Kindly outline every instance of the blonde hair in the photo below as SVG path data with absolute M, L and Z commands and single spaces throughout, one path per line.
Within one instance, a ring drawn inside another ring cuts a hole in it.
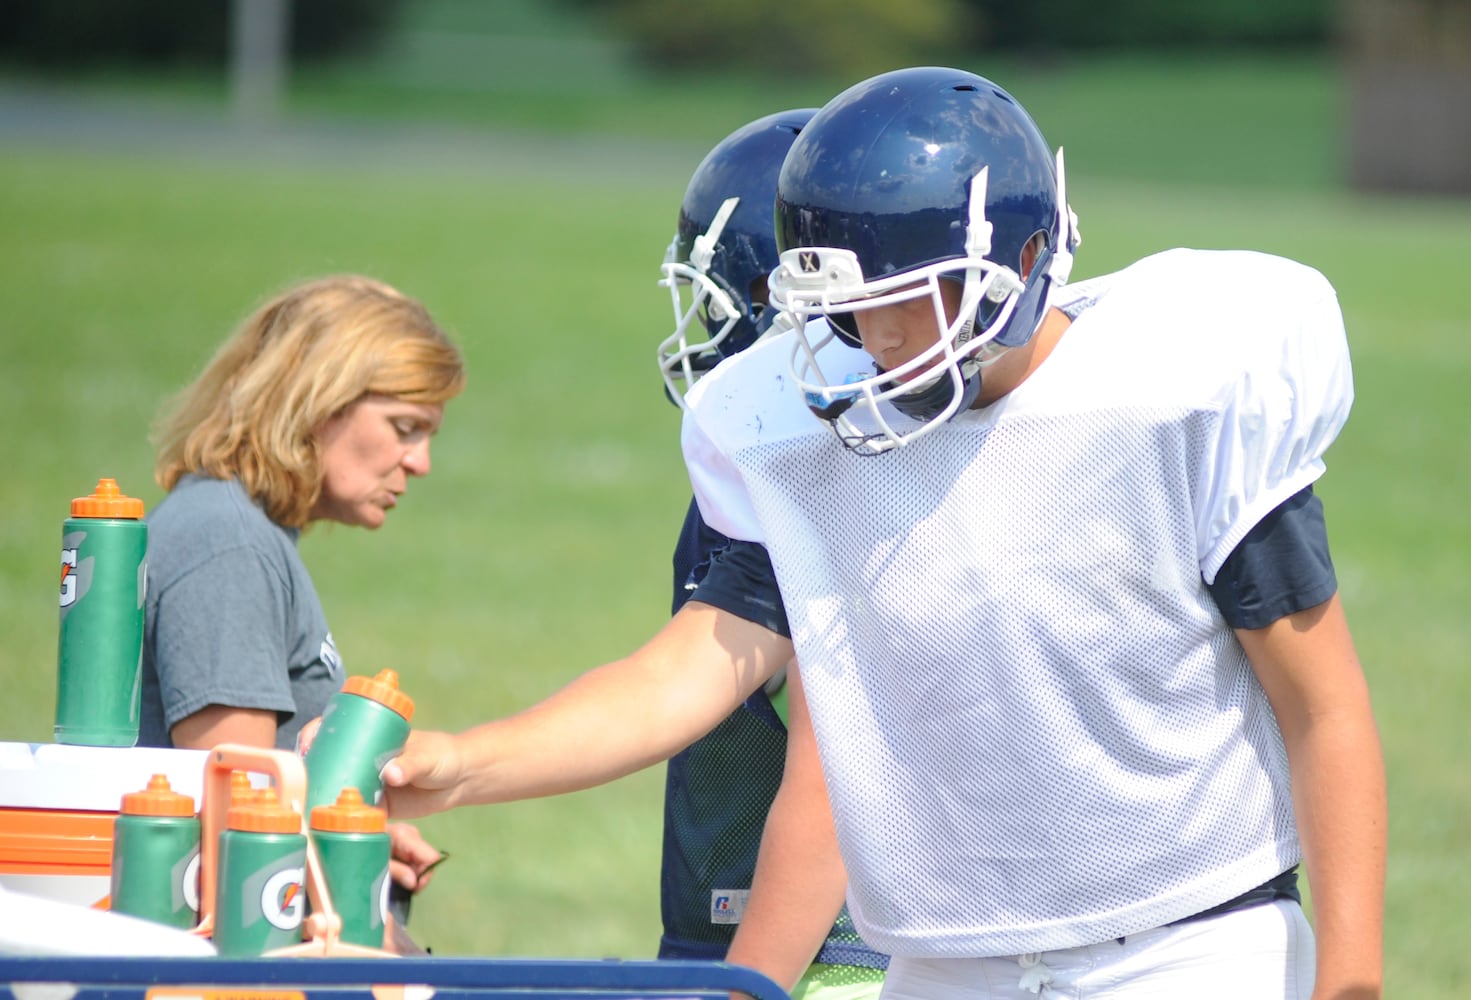
M 273 520 L 288 527 L 305 527 L 323 483 L 315 431 L 324 422 L 367 394 L 381 394 L 416 403 L 443 403 L 460 393 L 466 379 L 461 354 L 419 302 L 383 283 L 358 275 L 337 275 L 302 283 L 275 297 L 250 316 L 218 350 L 197 379 L 173 398 L 154 425 L 155 479 L 167 491 L 187 472 L 220 479 L 236 479 Z

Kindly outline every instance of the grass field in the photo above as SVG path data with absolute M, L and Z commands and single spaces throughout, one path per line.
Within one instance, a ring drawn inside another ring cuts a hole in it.
M 358 134 L 348 152 L 172 137 L 110 145 L 0 134 L 0 469 L 0 678 L 0 739 L 49 741 L 54 693 L 56 548 L 68 501 L 105 474 L 155 504 L 147 426 L 162 398 L 188 380 L 234 323 L 271 291 L 305 276 L 352 269 L 377 275 L 424 299 L 464 346 L 472 377 L 435 444 L 433 476 L 416 483 L 382 532 L 316 529 L 302 543 L 350 672 L 397 667 L 426 727 L 455 729 L 526 705 L 585 668 L 629 650 L 665 617 L 669 551 L 688 492 L 676 446 L 677 413 L 662 399 L 651 357 L 668 324 L 667 301 L 654 283 L 684 183 L 706 143 L 771 106 L 762 90 L 712 106 L 693 88 L 659 107 L 665 135 L 701 120 L 694 143 L 651 144 L 642 162 L 582 140 L 542 147 L 522 133 L 482 132 L 474 144 L 416 131 L 407 156 L 390 131 Z M 1471 203 L 1352 197 L 1335 183 L 1334 87 L 1323 66 L 1281 65 L 1266 79 L 1242 66 L 1113 65 L 1067 69 L 1077 97 L 1038 75 L 1032 109 L 1069 152 L 1072 197 L 1083 221 L 1082 277 L 1172 245 L 1257 247 L 1297 257 L 1323 270 L 1339 289 L 1353 345 L 1359 399 L 1322 483 L 1343 591 L 1375 694 L 1391 778 L 1392 831 L 1388 916 L 1389 996 L 1464 997 L 1471 979 L 1459 905 L 1471 892 L 1465 841 L 1471 810 L 1462 707 L 1471 700 L 1471 518 L 1471 447 L 1466 440 L 1471 351 L 1455 291 L 1471 247 Z M 604 788 L 553 800 L 469 810 L 424 821 L 425 833 L 455 856 L 415 908 L 415 936 L 441 954 L 647 957 L 656 944 L 660 768 Z M 394 147 L 393 156 L 363 155 L 364 141 Z M 603 132 L 620 131 L 610 99 Z

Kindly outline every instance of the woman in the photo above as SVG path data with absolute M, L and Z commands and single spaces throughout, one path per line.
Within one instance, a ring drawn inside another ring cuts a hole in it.
M 306 282 L 284 292 L 259 309 L 221 346 L 200 376 L 175 399 L 156 426 L 156 480 L 169 493 L 149 516 L 149 549 L 139 746 L 206 748 L 226 742 L 291 750 L 302 723 L 321 715 L 328 699 L 340 688 L 346 674 L 311 579 L 296 546 L 301 531 L 320 520 L 377 529 L 406 490 L 409 478 L 430 472 L 430 440 L 441 424 L 445 403 L 461 391 L 465 377 L 462 356 L 418 301 L 366 276 L 342 275 Z M 439 855 L 406 826 L 396 833 L 395 856 L 409 863 L 410 873 L 395 865 L 395 878 L 407 887 Z

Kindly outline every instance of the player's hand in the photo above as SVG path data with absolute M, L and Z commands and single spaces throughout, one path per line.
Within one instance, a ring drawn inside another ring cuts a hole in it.
M 445 810 L 455 805 L 455 794 L 462 780 L 463 765 L 454 736 L 447 733 L 413 729 L 403 751 L 383 768 L 381 775 L 384 786 L 385 800 L 390 816 L 401 818 L 413 818 Z
M 390 872 L 395 882 L 411 892 L 421 891 L 432 878 L 433 869 L 448 856 L 428 843 L 416 827 L 407 823 L 396 822 L 386 825 L 391 847 Z

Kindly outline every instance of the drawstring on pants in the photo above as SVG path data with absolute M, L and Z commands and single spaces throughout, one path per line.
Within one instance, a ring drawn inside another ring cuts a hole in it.
M 1044 988 L 1053 982 L 1053 971 L 1043 963 L 1040 954 L 1031 953 L 1019 956 L 1018 963 L 1022 970 L 1018 988 L 1039 996 Z

